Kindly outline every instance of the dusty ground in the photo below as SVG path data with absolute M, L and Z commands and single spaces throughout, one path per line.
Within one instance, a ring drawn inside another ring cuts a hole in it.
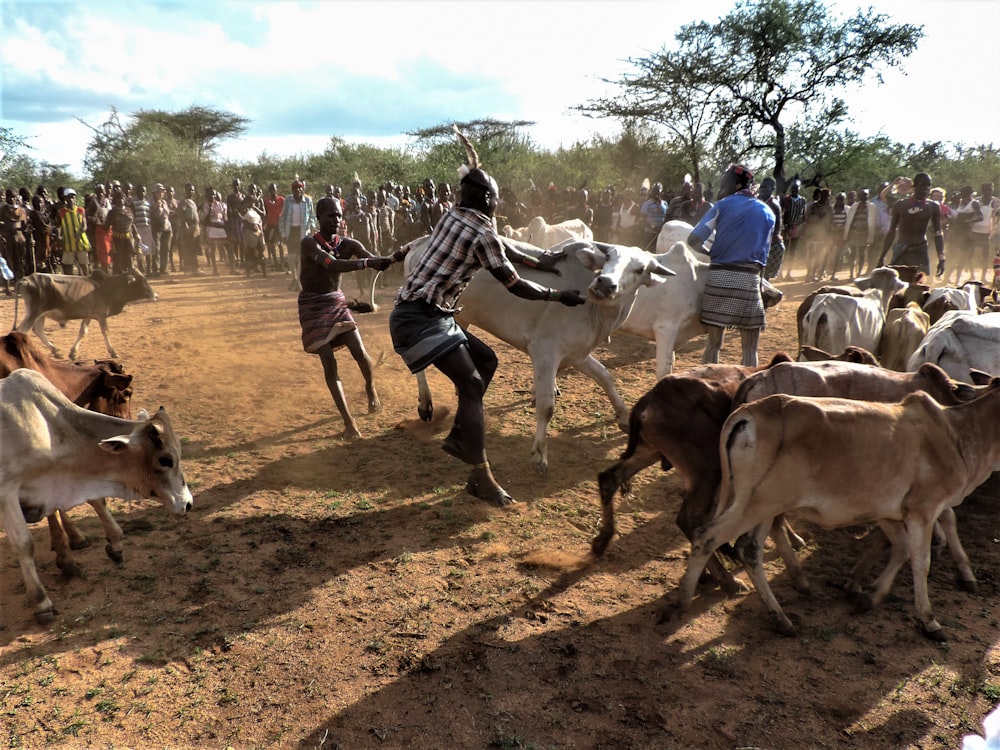
M 600 522 L 595 477 L 626 445 L 597 386 L 573 372 L 559 377 L 562 394 L 550 435 L 550 475 L 538 478 L 528 460 L 533 421 L 527 356 L 497 343 L 501 367 L 488 396 L 488 449 L 501 482 L 522 502 L 515 511 L 496 511 L 464 495 L 465 468 L 439 450 L 453 396 L 434 376 L 441 420 L 431 428 L 415 421 L 415 385 L 390 347 L 386 318 L 392 291 L 381 292 L 382 311 L 358 318 L 376 368 L 384 411 L 365 415 L 362 381 L 348 356 L 341 355 L 347 392 L 367 439 L 348 444 L 322 379 L 319 361 L 301 352 L 295 302 L 284 277 L 225 277 L 156 281 L 159 303 L 132 305 L 112 321 L 112 337 L 135 380 L 134 407 L 166 405 L 184 442 L 186 474 L 195 494 L 195 511 L 184 517 L 169 515 L 150 501 L 113 503 L 127 536 L 121 568 L 105 558 L 98 521 L 86 506 L 74 513 L 96 545 L 77 554 L 86 576 L 68 581 L 55 568 L 42 524 L 34 528 L 40 573 L 62 614 L 49 629 L 34 624 L 9 546 L 0 548 L 0 745 L 9 747 L 556 748 L 955 748 L 1000 698 L 999 529 L 991 501 L 973 498 L 960 509 L 960 524 L 981 585 L 977 596 L 957 591 L 948 562 L 933 565 L 930 595 L 951 640 L 940 646 L 922 638 L 913 623 L 909 574 L 902 574 L 888 603 L 866 616 L 853 616 L 840 591 L 822 583 L 844 574 L 857 555 L 859 528 L 827 533 L 799 524 L 809 539 L 805 567 L 817 584 L 811 601 L 794 593 L 779 561 L 769 564 L 775 593 L 801 625 L 801 636 L 789 639 L 772 632 L 757 594 L 730 599 L 705 591 L 688 618 L 665 630 L 652 624 L 661 595 L 676 586 L 688 548 L 675 524 L 678 478 L 650 468 L 621 507 L 621 534 L 604 559 L 572 574 L 523 566 L 522 556 L 541 550 L 583 555 Z M 620 336 L 599 352 L 631 404 L 654 383 L 651 343 Z M 762 358 L 795 346 L 794 307 L 815 285 L 790 282 L 762 340 Z M 105 356 L 96 327 L 81 351 L 85 357 Z M 701 340 L 682 349 L 680 367 L 699 362 Z M 66 351 L 76 330 L 53 328 L 52 338 Z M 737 346 L 727 342 L 723 361 L 738 361 Z M 3 300 L 0 317 L 12 319 L 12 303 Z

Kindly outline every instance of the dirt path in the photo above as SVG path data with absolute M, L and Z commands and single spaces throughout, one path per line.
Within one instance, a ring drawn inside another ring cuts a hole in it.
M 195 494 L 195 511 L 184 517 L 170 516 L 150 501 L 112 503 L 125 532 L 125 563 L 118 568 L 104 556 L 97 519 L 84 507 L 74 513 L 96 545 L 78 554 L 86 576 L 66 581 L 55 568 L 43 525 L 33 527 L 40 574 L 62 614 L 49 629 L 34 625 L 10 546 L 0 545 L 0 745 L 12 747 L 591 748 L 955 748 L 1000 698 L 997 589 L 1000 531 L 992 503 L 973 498 L 959 510 L 963 537 L 981 585 L 977 596 L 957 591 L 948 561 L 932 566 L 932 602 L 951 637 L 943 647 L 921 638 L 913 622 L 909 574 L 901 574 L 886 605 L 864 617 L 853 616 L 841 592 L 823 583 L 841 577 L 855 560 L 861 528 L 826 533 L 801 524 L 810 543 L 802 555 L 816 588 L 812 600 L 795 594 L 779 561 L 768 563 L 775 593 L 802 628 L 797 639 L 774 634 L 757 595 L 727 599 L 717 592 L 703 593 L 688 618 L 665 630 L 652 625 L 660 596 L 674 587 L 683 570 L 688 546 L 674 523 L 680 485 L 674 474 L 648 469 L 621 506 L 621 532 L 604 559 L 574 573 L 560 573 L 519 564 L 532 551 L 584 555 L 600 521 L 596 476 L 626 445 L 603 394 L 590 380 L 566 372 L 550 435 L 550 474 L 537 477 L 528 460 L 533 423 L 528 357 L 496 343 L 501 367 L 488 395 L 488 449 L 500 480 L 522 503 L 513 512 L 494 511 L 464 495 L 464 468 L 438 448 L 454 402 L 446 381 L 432 372 L 439 414 L 431 426 L 416 421 L 414 382 L 390 347 L 386 319 L 392 291 L 381 290 L 382 311 L 358 319 L 376 368 L 384 411 L 367 416 L 362 379 L 348 356 L 339 357 L 349 399 L 366 440 L 346 443 L 317 359 L 301 352 L 295 302 L 285 278 L 224 277 L 154 281 L 161 301 L 130 306 L 111 322 L 111 335 L 135 381 L 134 408 L 166 406 L 184 443 L 186 473 Z M 615 337 L 597 356 L 612 369 L 628 404 L 654 383 L 653 345 L 635 338 Z M 785 283 L 786 298 L 762 335 L 762 359 L 795 345 L 794 309 L 812 284 Z M 683 347 L 677 369 L 699 363 L 702 340 Z M 87 358 L 106 356 L 96 327 L 80 351 Z M 50 337 L 66 350 L 76 331 L 51 326 Z M 730 337 L 722 361 L 739 361 L 738 337 Z M 0 298 L 0 317 L 12 320 L 13 303 Z

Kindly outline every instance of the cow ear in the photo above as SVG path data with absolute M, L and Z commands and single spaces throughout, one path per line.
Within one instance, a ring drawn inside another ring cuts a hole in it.
M 973 384 L 980 386 L 989 384 L 992 378 L 990 374 L 980 370 L 970 368 L 970 378 Z
M 129 436 L 116 436 L 100 441 L 99 446 L 104 450 L 110 453 L 115 454 L 122 452 L 129 446 Z
M 582 243 L 573 243 L 565 248 L 566 252 L 575 256 L 587 269 L 595 272 L 600 270 L 604 265 L 607 259 L 606 255 L 602 252 L 587 244 Z

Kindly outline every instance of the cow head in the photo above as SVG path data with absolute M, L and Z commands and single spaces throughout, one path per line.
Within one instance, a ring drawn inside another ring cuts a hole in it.
M 568 253 L 573 253 L 581 263 L 598 274 L 587 289 L 589 299 L 595 303 L 614 302 L 629 294 L 633 294 L 642 286 L 652 286 L 664 282 L 668 276 L 676 275 L 673 271 L 661 265 L 655 257 L 637 248 L 594 242 L 573 242 L 563 248 Z
M 129 463 L 137 467 L 132 487 L 139 495 L 160 501 L 168 510 L 178 513 L 189 511 L 193 504 L 193 497 L 187 485 L 180 465 L 181 455 L 180 443 L 173 430 L 165 409 L 161 407 L 151 418 L 143 409 L 130 434 L 111 437 L 100 441 L 100 448 L 114 455 L 127 455 Z
M 133 301 L 146 300 L 157 301 L 158 297 L 143 274 L 137 270 L 133 270 L 128 275 L 128 297 Z

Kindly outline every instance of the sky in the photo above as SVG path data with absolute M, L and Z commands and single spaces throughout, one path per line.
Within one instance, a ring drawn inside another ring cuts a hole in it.
M 406 132 L 451 122 L 484 118 L 534 121 L 527 133 L 541 148 L 569 147 L 598 133 L 612 136 L 620 131 L 616 121 L 585 118 L 571 108 L 614 92 L 607 83 L 634 69 L 629 62 L 672 46 L 679 27 L 697 21 L 714 22 L 733 8 L 733 1 L 623 0 L 536 0 L 415 2 L 334 0 L 175 0 L 99 0 L 67 3 L 62 0 L 0 0 L 0 124 L 26 139 L 33 159 L 66 165 L 79 177 L 92 126 L 103 124 L 113 107 L 123 116 L 142 109 L 179 111 L 197 104 L 247 117 L 249 128 L 239 140 L 223 142 L 216 153 L 223 158 L 250 162 L 264 152 L 276 157 L 322 153 L 332 136 L 379 146 L 407 146 Z M 881 133 L 904 144 L 931 141 L 1000 145 L 1000 99 L 996 90 L 1000 64 L 1000 0 L 881 0 L 875 8 L 896 23 L 923 24 L 925 35 L 902 69 L 885 70 L 881 86 L 874 79 L 859 90 L 844 93 L 851 112 L 849 127 L 867 138 Z M 873 4 L 833 0 L 827 3 L 834 16 L 845 17 Z

